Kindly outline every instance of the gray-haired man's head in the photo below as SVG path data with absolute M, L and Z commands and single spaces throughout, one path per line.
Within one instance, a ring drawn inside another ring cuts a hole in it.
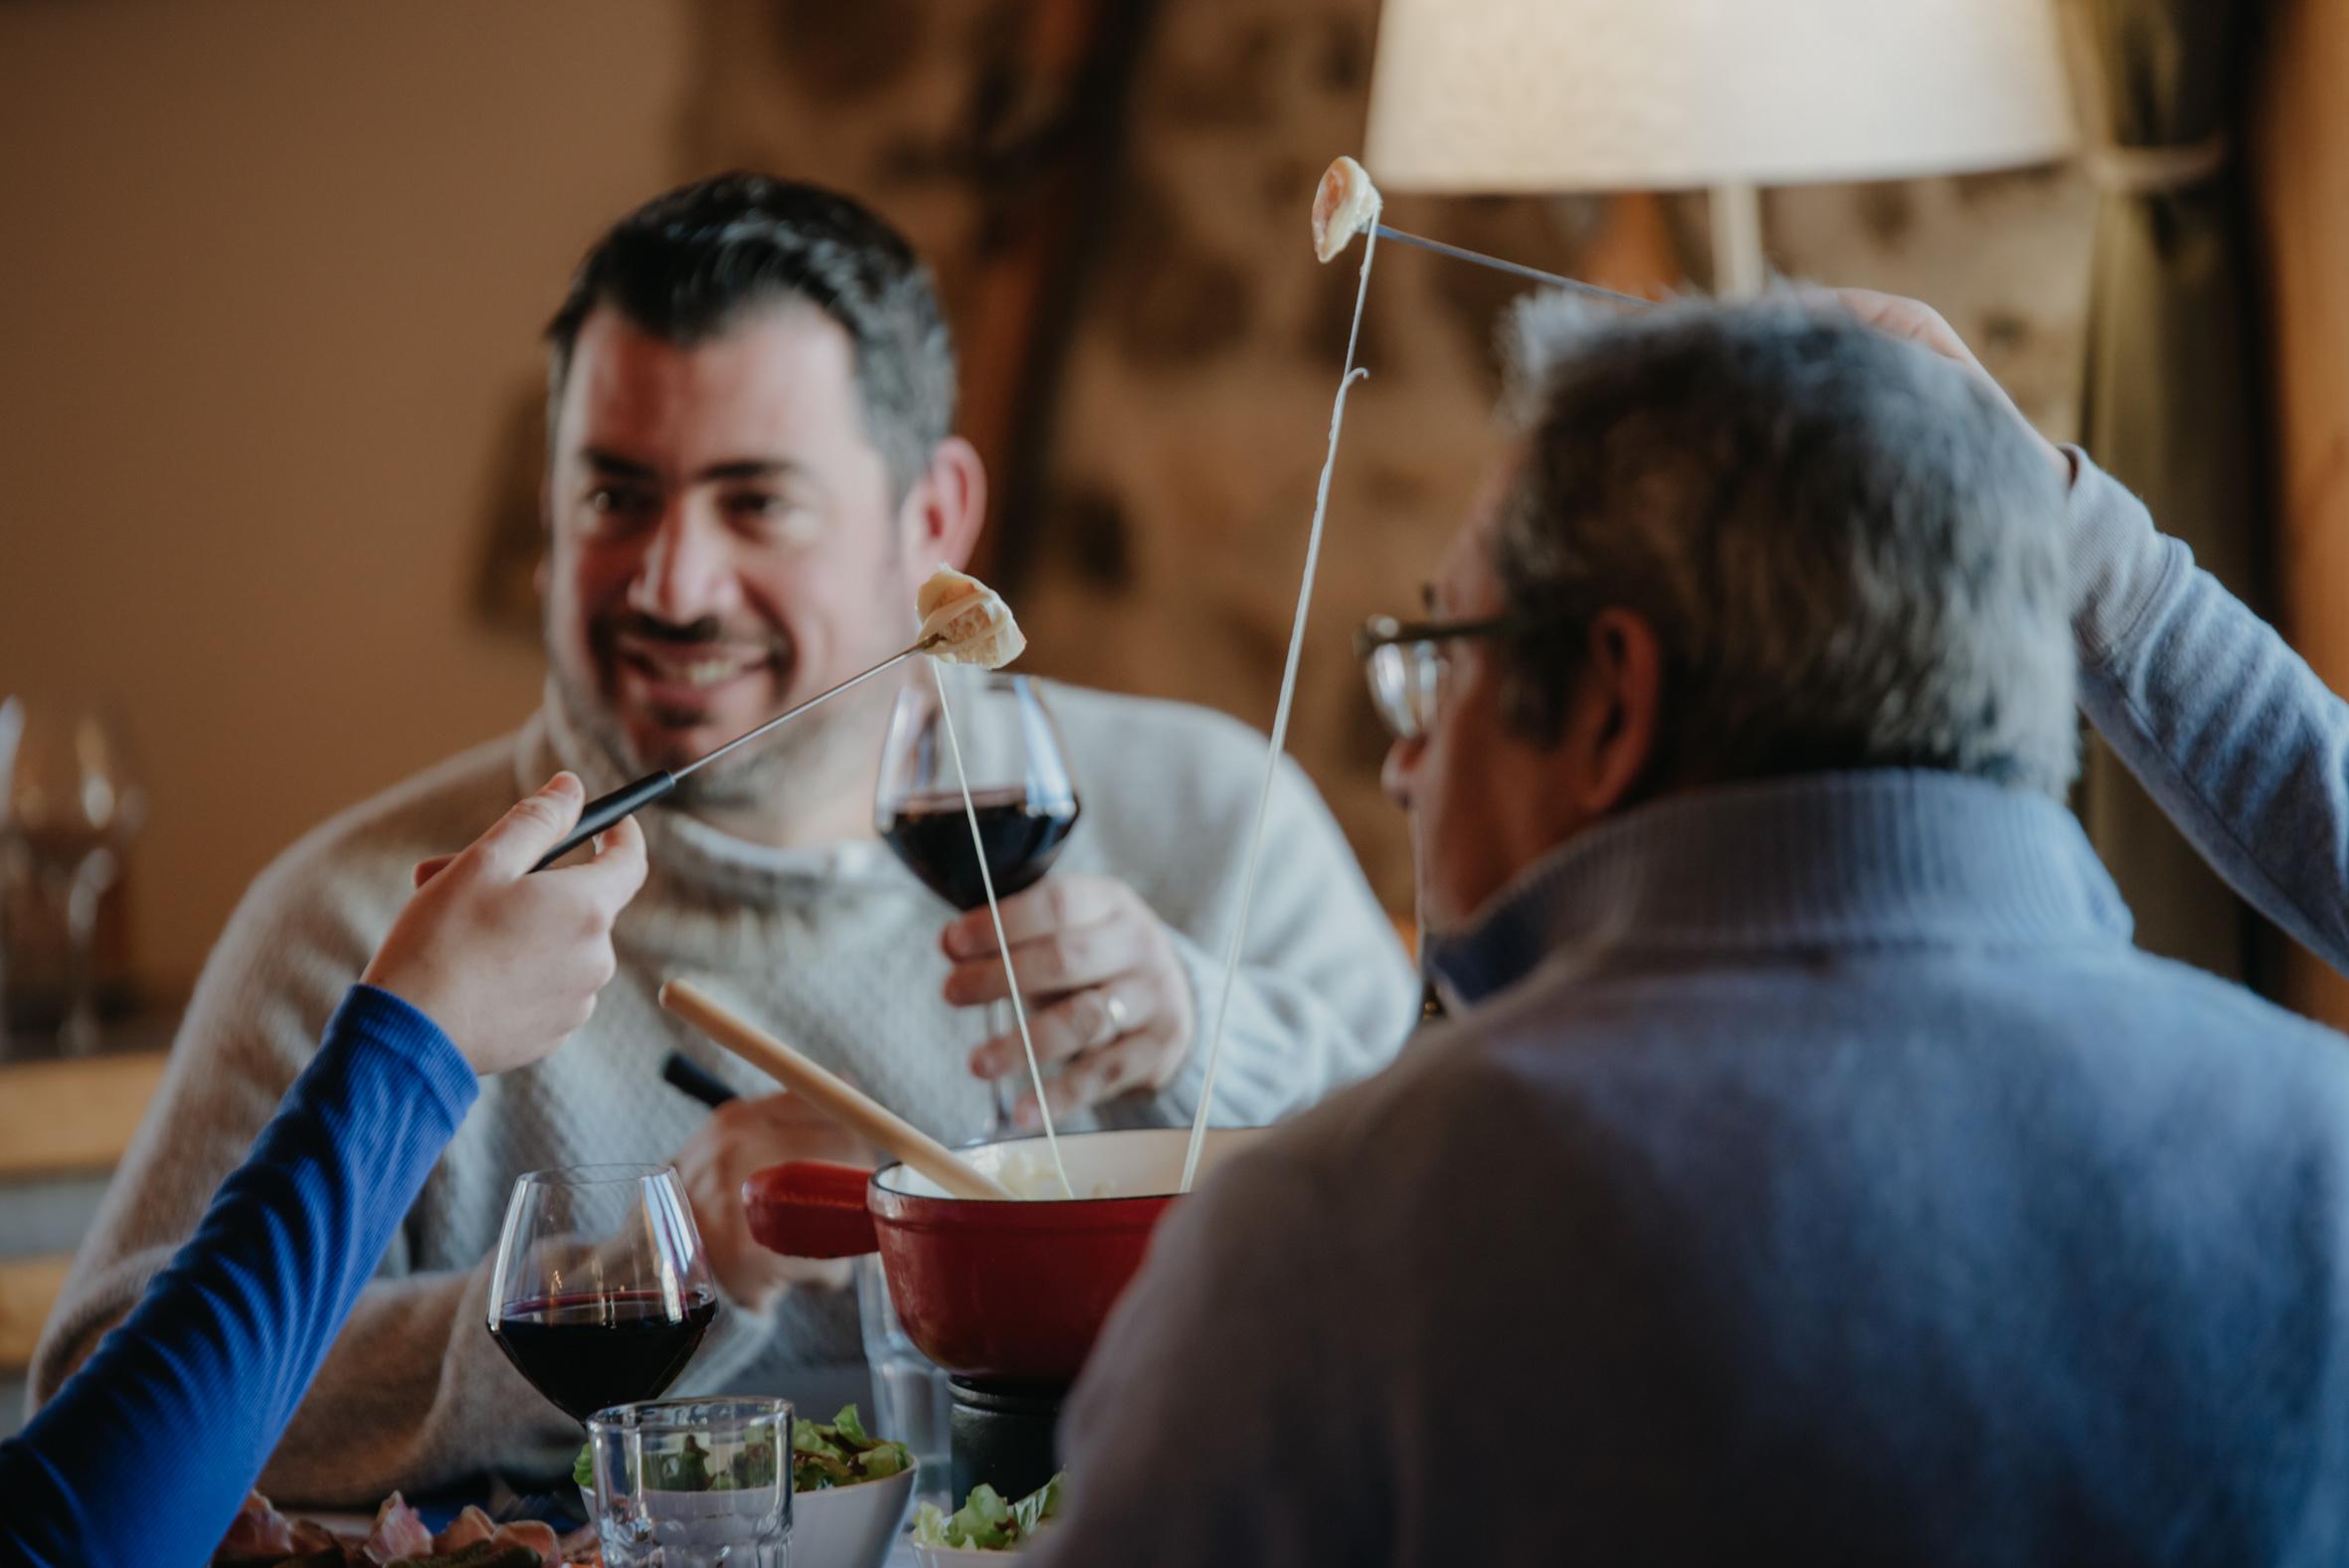
M 1513 451 L 1449 555 L 1430 602 L 1437 619 L 1503 623 L 1501 633 L 1448 638 L 1440 714 L 1420 739 L 1399 743 L 1388 759 L 1388 789 L 1415 812 L 1424 912 L 1438 926 L 1465 918 L 1528 862 L 1591 821 L 1661 792 L 1796 774 L 1879 768 L 1939 769 L 2062 796 L 2076 772 L 2075 674 L 2061 551 L 2063 493 L 2042 449 L 1992 391 L 1949 363 L 1869 329 L 1834 305 L 1780 299 L 1733 306 L 1692 303 L 1604 319 L 1552 295 L 1527 301 L 1511 320 Z
M 1545 629 L 1514 643 L 1513 717 L 1533 736 L 1555 734 L 1575 661 L 1578 625 L 1607 604 L 1637 610 L 1662 640 L 1668 703 L 1655 777 L 1711 782 L 1873 766 L 1940 769 L 2064 794 L 2077 770 L 2074 658 L 2064 592 L 2060 488 L 2008 410 L 1953 366 L 1862 326 L 1834 307 L 1783 301 L 1732 307 L 1688 304 L 1605 324 L 1552 295 L 1523 304 L 1513 318 L 1513 411 L 1528 435 L 1523 465 L 1495 535 L 1496 567 L 1511 610 Z

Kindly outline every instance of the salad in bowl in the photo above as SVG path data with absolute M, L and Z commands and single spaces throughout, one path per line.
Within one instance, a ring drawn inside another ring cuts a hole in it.
M 1008 1501 L 985 1482 L 974 1487 L 964 1506 L 951 1514 L 930 1502 L 919 1508 L 912 1534 L 915 1555 L 922 1568 L 953 1568 L 956 1564 L 974 1563 L 1019 1549 L 1058 1513 L 1064 1479 L 1056 1474 L 1043 1487 L 1015 1501 Z

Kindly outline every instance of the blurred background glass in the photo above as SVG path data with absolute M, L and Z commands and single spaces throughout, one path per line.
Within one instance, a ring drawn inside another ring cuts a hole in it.
M 0 699 L 0 872 L 6 879 L 5 924 L 0 926 L 0 1013 L 11 1055 L 32 1054 L 44 1038 L 62 1055 L 93 1055 L 100 1040 L 99 934 L 104 901 L 121 881 L 131 843 L 146 819 L 146 795 L 119 720 L 98 709 L 12 697 Z M 126 1000 L 118 993 L 106 999 L 117 1012 Z

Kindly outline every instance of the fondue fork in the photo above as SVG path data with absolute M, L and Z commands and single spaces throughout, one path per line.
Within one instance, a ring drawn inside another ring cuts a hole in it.
M 1619 304 L 1642 308 L 1653 307 L 1655 301 L 1618 291 L 1395 229 L 1381 221 L 1369 226 L 1377 237 L 1561 288 L 1569 291 Z
M 532 867 L 540 871 L 630 814 L 671 795 L 681 781 L 730 753 L 765 736 L 778 727 L 903 661 L 949 640 L 944 630 L 933 633 L 867 669 L 791 708 L 674 771 L 654 771 L 585 804 L 575 828 Z
M 713 1110 L 737 1097 L 734 1090 L 714 1075 L 677 1051 L 671 1051 L 664 1061 L 661 1076 L 669 1085 Z

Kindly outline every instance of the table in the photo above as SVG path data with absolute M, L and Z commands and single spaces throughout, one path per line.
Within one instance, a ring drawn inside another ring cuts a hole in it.
M 294 1509 L 292 1515 L 313 1520 L 339 1532 L 364 1532 L 372 1526 L 372 1515 L 328 1513 Z M 883 1568 L 918 1568 L 909 1532 L 902 1536 L 885 1561 Z

